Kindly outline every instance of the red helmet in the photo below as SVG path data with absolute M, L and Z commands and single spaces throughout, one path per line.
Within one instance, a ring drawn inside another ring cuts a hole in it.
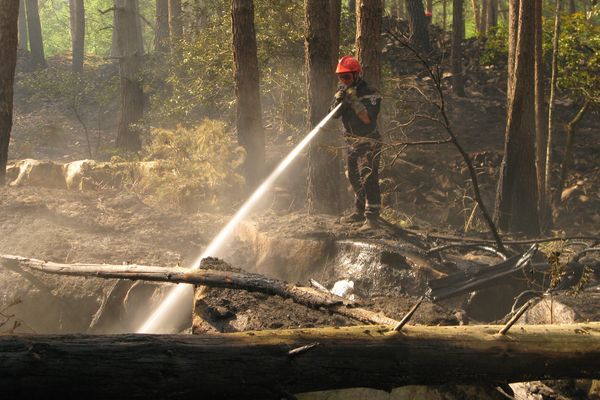
M 343 56 L 338 62 L 336 70 L 336 74 L 352 72 L 351 73 L 361 73 L 361 67 L 359 63 L 356 59 L 351 56 Z

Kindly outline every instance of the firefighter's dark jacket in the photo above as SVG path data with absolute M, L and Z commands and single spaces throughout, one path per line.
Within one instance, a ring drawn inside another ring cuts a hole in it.
M 377 91 L 369 86 L 364 80 L 359 79 L 355 87 L 358 100 L 363 103 L 369 116 L 370 124 L 363 123 L 348 102 L 343 102 L 342 106 L 334 116 L 336 118 L 341 117 L 346 135 L 376 138 L 380 135 L 377 130 L 377 120 L 380 109 L 381 97 Z

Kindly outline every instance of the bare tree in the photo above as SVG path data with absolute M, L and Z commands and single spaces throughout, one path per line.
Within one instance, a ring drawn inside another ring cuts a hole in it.
M 445 31 L 447 28 L 447 0 L 442 0 L 442 29 Z
M 507 123 L 505 137 L 504 155 L 501 166 L 496 201 L 495 215 L 499 228 L 506 231 L 521 232 L 528 234 L 539 234 L 536 170 L 535 165 L 535 126 L 534 69 L 535 60 L 534 37 L 535 3 L 529 0 L 510 0 L 509 44 L 507 110 Z
M 5 184 L 6 174 L 6 168 L 8 157 L 8 151 L 12 126 L 13 98 L 14 73 L 15 73 L 18 39 L 18 31 L 19 5 L 17 1 L 0 1 L 0 61 L 0 100 L 0 185 Z
M 473 14 L 475 22 L 475 29 L 478 35 L 482 34 L 481 17 L 481 11 L 480 6 L 478 0 L 472 0 L 471 2 L 472 6 Z
M 79 73 L 83 72 L 84 60 L 85 38 L 85 11 L 84 0 L 69 0 L 70 8 L 70 21 L 72 45 L 72 71 Z
M 155 17 L 155 24 L 156 24 L 154 40 L 155 50 L 158 52 L 166 52 L 169 48 L 169 40 L 170 36 L 169 25 L 169 4 L 168 0 L 156 0 L 156 4 L 155 9 L 156 12 Z
M 116 146 L 120 148 L 135 151 L 141 149 L 141 141 L 138 130 L 133 126 L 143 117 L 144 101 L 143 86 L 141 80 L 141 73 L 143 53 L 143 46 L 141 34 L 141 28 L 137 0 L 115 0 L 115 31 L 117 56 L 119 60 L 119 69 L 121 92 L 121 109 L 118 127 Z
M 482 36 L 486 35 L 488 31 L 488 27 L 487 24 L 488 20 L 489 0 L 481 0 L 481 5 L 480 24 L 480 28 L 479 32 Z
M 331 52 L 332 48 L 330 34 L 331 13 L 329 0 L 305 0 L 305 45 L 306 73 L 308 95 L 309 121 L 311 127 L 316 126 L 327 114 L 334 86 L 334 80 L 331 62 Z M 317 135 L 309 145 L 308 154 L 308 200 L 309 212 L 336 214 L 340 212 L 339 167 L 339 162 L 334 151 L 329 151 L 329 145 L 333 139 L 325 135 Z
M 546 156 L 544 178 L 544 192 L 548 203 L 552 201 L 551 196 L 551 187 L 552 179 L 551 175 L 552 167 L 554 162 L 552 157 L 553 145 L 554 110 L 555 102 L 556 86 L 558 75 L 558 59 L 559 49 L 560 27 L 560 20 L 561 0 L 555 0 L 554 33 L 553 40 L 552 69 L 549 104 L 547 129 L 548 128 L 546 148 Z
M 539 209 L 541 218 L 540 221 L 544 221 L 545 226 L 547 212 L 545 191 L 544 188 L 544 176 L 546 157 L 545 150 L 546 152 L 547 131 L 545 125 L 545 108 L 543 64 L 543 55 L 542 46 L 543 42 L 542 21 L 542 0 L 533 0 L 535 4 L 534 34 L 535 46 L 534 44 L 535 54 L 535 105 L 536 159 L 535 157 L 537 176 Z
M 356 44 L 357 56 L 363 70 L 363 76 L 368 83 L 373 87 L 379 89 L 381 84 L 380 75 L 381 34 L 383 11 L 381 0 L 359 0 L 357 11 Z
M 27 22 L 31 54 L 31 61 L 34 66 L 45 68 L 47 65 L 44 52 L 44 48 L 38 4 L 38 0 L 26 0 L 26 6 Z
M 431 45 L 429 40 L 428 25 L 422 0 L 406 0 L 410 33 L 410 43 L 421 51 L 426 52 L 431 52 Z
M 463 0 L 453 0 L 453 12 L 452 35 L 451 56 L 452 78 L 453 83 L 452 87 L 454 94 L 461 97 L 465 97 L 464 85 L 464 81 L 462 67 L 462 31 L 464 23 L 463 20 Z
M 25 8 L 25 1 L 21 0 L 19 3 L 19 15 L 18 24 L 19 44 L 19 48 L 27 53 L 29 47 L 28 46 L 28 41 L 27 20 Z
M 259 74 L 257 52 L 256 35 L 254 25 L 254 2 L 250 0 L 231 0 L 231 7 L 234 57 L 234 72 L 237 103 L 236 126 L 239 144 L 246 150 L 247 156 L 243 170 L 248 190 L 259 184 L 264 172 L 265 154 L 265 140 L 262 122 L 262 115 L 259 88 Z

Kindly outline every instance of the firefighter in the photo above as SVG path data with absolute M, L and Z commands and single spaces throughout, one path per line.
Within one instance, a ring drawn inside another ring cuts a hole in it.
M 335 95 L 334 106 L 342 102 L 342 105 L 334 117 L 342 120 L 348 152 L 347 157 L 347 174 L 355 195 L 354 212 L 350 215 L 342 218 L 341 222 L 354 223 L 363 223 L 361 230 L 375 229 L 379 227 L 379 217 L 381 205 L 381 197 L 379 183 L 379 170 L 381 146 L 380 135 L 377 128 L 377 120 L 382 97 L 361 78 L 361 67 L 358 61 L 350 56 L 344 56 L 339 60 L 336 71 L 339 82 L 338 90 Z

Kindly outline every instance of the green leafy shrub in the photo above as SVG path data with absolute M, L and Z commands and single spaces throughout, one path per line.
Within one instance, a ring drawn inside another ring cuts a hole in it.
M 208 207 L 221 209 L 236 200 L 239 187 L 243 184 L 243 180 L 236 170 L 244 160 L 244 150 L 236 146 L 235 141 L 222 122 L 206 119 L 198 126 L 191 128 L 179 126 L 172 130 L 164 129 L 152 129 L 150 141 L 146 149 L 145 161 L 155 161 L 156 165 L 148 170 L 149 176 L 141 188 L 142 193 L 153 195 L 158 201 L 192 211 Z
M 483 51 L 478 62 L 482 65 L 495 65 L 504 64 L 507 62 L 508 52 L 507 46 L 508 34 L 507 28 L 503 25 L 499 25 L 491 30 L 485 38 L 484 47 Z
M 571 15 L 563 16 L 561 20 L 561 32 L 558 64 L 559 68 L 558 83 L 559 88 L 569 91 L 577 96 L 587 98 L 593 102 L 600 102 L 600 26 L 594 24 L 587 20 L 585 15 L 581 13 L 576 13 Z M 547 38 L 545 47 L 551 51 L 551 38 Z

